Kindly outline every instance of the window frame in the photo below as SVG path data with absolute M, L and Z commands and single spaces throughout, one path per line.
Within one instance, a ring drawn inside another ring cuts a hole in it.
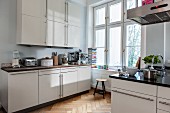
M 107 62 L 108 66 L 112 68 L 116 67 L 118 66 L 109 66 L 110 60 L 109 62 L 110 56 L 109 57 L 110 51 L 110 43 L 109 45 L 110 41 L 110 28 L 119 27 L 121 27 L 121 46 L 120 51 L 121 49 L 120 54 L 120 59 L 121 59 L 120 63 L 122 66 L 123 61 L 122 60 L 123 54 L 122 53 L 123 45 L 122 41 L 123 43 L 123 37 L 122 39 L 123 35 L 123 23 L 118 23 L 120 24 L 111 25 L 106 28 L 108 29 L 107 36 L 107 51 L 108 49 L 107 56 Z
M 109 3 L 108 4 L 108 12 L 107 25 L 110 25 L 119 24 L 123 22 L 123 17 L 124 19 L 123 14 L 123 10 L 124 12 L 123 8 L 124 10 L 123 1 L 124 0 L 115 0 L 117 1 L 113 1 Z M 114 22 L 110 22 L 110 6 L 113 5 L 118 4 L 116 3 L 121 3 L 121 20 L 119 21 Z
M 105 46 L 105 64 L 108 65 L 109 65 L 109 56 L 110 58 L 109 53 L 109 45 L 110 47 L 109 43 L 110 31 L 109 29 L 113 27 L 120 26 L 121 26 L 121 49 L 120 53 L 121 61 L 120 60 L 121 65 L 120 68 L 124 66 L 126 66 L 126 50 L 125 52 L 126 48 L 126 42 L 127 38 L 126 33 L 126 26 L 132 24 L 137 24 L 137 23 L 127 19 L 126 20 L 127 16 L 127 0 L 113 0 L 115 1 L 108 2 L 104 4 L 96 6 L 97 7 L 93 7 L 93 37 L 94 35 L 93 42 L 94 40 L 93 45 L 95 49 L 96 47 L 96 29 L 100 29 L 105 28 L 105 36 L 106 34 L 105 39 L 106 40 L 105 43 L 106 43 Z M 122 17 L 121 16 L 121 21 L 113 22 L 110 23 L 110 6 L 115 4 L 119 3 L 120 1 L 122 6 L 121 11 L 122 9 L 121 13 Z M 105 24 L 99 25 L 95 25 L 96 21 L 95 23 L 95 11 L 98 9 L 102 8 L 105 7 L 106 11 L 105 9 L 106 13 Z M 113 69 L 117 69 L 119 67 L 117 66 L 109 66 L 109 68 Z M 138 5 L 138 1 L 140 0 L 135 0 L 136 2 L 136 8 Z M 142 40 L 141 38 L 141 43 L 140 48 L 142 48 Z M 140 55 L 141 57 L 142 52 L 141 50 Z M 141 29 L 141 33 L 142 35 L 142 31 Z M 142 39 L 142 36 L 141 37 Z
M 127 66 L 127 63 L 126 65 L 127 61 L 126 62 L 127 55 L 127 47 L 133 47 L 131 46 L 127 46 L 127 34 L 126 29 L 127 31 L 127 26 L 130 25 L 138 24 L 138 23 L 131 21 L 127 22 L 125 22 L 124 25 L 124 31 L 123 44 L 123 66 Z M 141 57 L 142 53 L 142 50 L 141 52 L 142 44 L 142 28 L 141 30 L 141 41 L 140 45 L 141 43 L 140 48 L 140 52 L 141 50 L 140 55 Z M 132 46 L 135 47 L 140 47 L 138 46 Z

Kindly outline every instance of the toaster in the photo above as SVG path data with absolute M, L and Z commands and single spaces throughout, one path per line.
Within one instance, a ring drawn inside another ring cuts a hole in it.
M 32 67 L 37 66 L 37 59 L 33 57 L 25 57 L 27 58 L 23 58 L 23 65 L 27 67 Z

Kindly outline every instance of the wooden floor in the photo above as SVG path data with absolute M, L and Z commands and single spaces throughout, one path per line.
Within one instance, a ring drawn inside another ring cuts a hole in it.
M 96 94 L 95 98 L 93 95 L 93 91 L 92 89 L 89 93 L 85 94 L 82 95 L 65 101 L 58 103 L 55 104 L 47 107 L 45 108 L 40 109 L 33 112 L 30 113 L 111 113 L 111 96 L 108 92 L 105 96 L 105 99 L 102 98 L 102 95 Z

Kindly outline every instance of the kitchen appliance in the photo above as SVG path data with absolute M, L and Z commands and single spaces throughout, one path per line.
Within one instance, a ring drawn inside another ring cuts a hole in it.
M 86 53 L 80 53 L 79 58 L 80 56 L 79 60 L 80 59 L 81 64 L 88 64 L 88 54 Z
M 33 57 L 25 57 L 27 58 L 23 58 L 22 61 L 23 65 L 27 67 L 32 67 L 37 66 L 37 59 Z
M 68 57 L 66 53 L 65 53 L 62 59 L 62 65 L 68 65 Z
M 143 70 L 144 76 L 144 78 L 147 79 L 151 80 L 155 80 L 157 75 L 157 70 L 153 70 L 145 69 Z
M 53 66 L 53 59 L 51 58 L 45 58 L 41 59 L 41 66 L 44 66 L 48 67 Z
M 20 66 L 20 62 L 19 64 L 20 60 L 20 54 L 18 50 L 14 50 L 13 53 L 12 66 L 14 68 L 19 68 Z
M 130 8 L 127 12 L 127 19 L 130 19 L 142 25 L 146 25 L 159 23 L 166 22 L 170 21 L 170 0 L 162 0 L 164 1 L 154 2 L 156 3 L 146 5 L 139 7 L 131 9 Z
M 75 52 L 69 52 L 68 55 L 68 63 L 71 64 L 77 64 L 77 63 L 79 59 L 79 52 L 77 51 Z
M 59 54 L 58 57 L 58 65 L 62 65 L 63 63 L 62 64 L 62 59 L 64 56 L 64 54 Z

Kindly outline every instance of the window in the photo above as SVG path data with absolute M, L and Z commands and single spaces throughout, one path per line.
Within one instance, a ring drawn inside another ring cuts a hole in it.
M 123 10 L 124 2 L 122 1 L 126 1 L 125 8 L 125 9 L 129 9 L 134 8 L 138 5 L 140 5 L 140 0 L 114 0 L 114 1 L 94 8 L 94 42 L 95 46 L 97 49 L 97 65 L 103 65 L 107 64 L 110 68 L 118 67 L 122 66 L 122 64 L 130 67 L 134 67 L 135 66 L 137 61 L 140 56 L 141 42 L 141 26 L 135 23 L 130 22 L 129 20 L 124 22 L 126 16 L 127 15 L 123 16 L 124 12 Z M 125 52 L 122 51 L 125 50 Z
M 137 63 L 138 59 L 140 56 L 141 50 L 140 52 L 141 48 L 141 26 L 137 24 L 130 24 L 132 25 L 127 25 L 126 28 L 126 66 L 131 67 L 135 67 L 136 65 L 136 61 Z

